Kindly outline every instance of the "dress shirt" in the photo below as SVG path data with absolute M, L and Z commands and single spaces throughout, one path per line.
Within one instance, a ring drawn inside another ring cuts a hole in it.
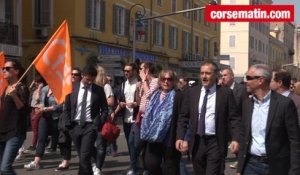
M 75 119 L 76 121 L 80 121 L 81 110 L 82 104 L 82 100 L 84 92 L 84 85 L 81 81 L 78 94 L 78 96 L 76 108 L 76 112 Z M 92 121 L 91 116 L 91 97 L 92 85 L 86 90 L 88 90 L 87 95 L 86 113 L 86 120 L 87 122 L 91 122 Z
M 134 102 L 135 97 L 136 87 L 137 79 L 135 79 L 130 82 L 129 80 L 126 80 L 124 88 L 124 92 L 125 98 L 126 103 L 129 103 Z M 133 116 L 133 108 L 129 108 L 126 106 L 124 121 L 126 123 L 134 123 Z
M 288 90 L 282 93 L 282 95 L 286 97 L 288 97 L 290 94 L 291 93 L 290 90 Z
M 266 130 L 267 121 L 270 103 L 270 101 L 271 91 L 269 91 L 262 101 L 259 100 L 253 96 L 254 103 L 254 107 L 252 117 L 252 124 L 251 128 L 252 135 L 252 139 L 250 151 L 250 154 L 258 156 L 265 156 L 266 154 L 265 142 Z
M 216 134 L 215 123 L 215 115 L 216 97 L 216 84 L 215 84 L 208 90 L 210 90 L 207 98 L 206 112 L 205 117 L 205 135 L 214 135 Z M 199 110 L 198 120 L 200 120 L 201 109 L 206 91 L 206 90 L 203 86 L 201 89 L 201 93 L 199 101 L 198 112 Z

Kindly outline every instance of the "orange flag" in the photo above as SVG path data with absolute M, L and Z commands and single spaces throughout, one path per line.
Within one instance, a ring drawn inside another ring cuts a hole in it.
M 0 52 L 0 97 L 1 97 L 7 85 L 7 83 L 5 79 L 4 78 L 2 68 L 3 68 L 5 63 L 5 59 L 4 52 Z
M 36 58 L 33 63 L 38 71 L 42 76 L 48 84 L 50 88 L 53 92 L 53 94 L 57 103 L 60 104 L 64 102 L 65 96 L 72 92 L 71 73 L 71 56 L 70 41 L 67 21 L 65 20 L 51 38 Z

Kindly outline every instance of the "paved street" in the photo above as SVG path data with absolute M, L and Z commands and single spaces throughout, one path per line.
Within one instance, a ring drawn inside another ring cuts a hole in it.
M 60 172 L 55 172 L 54 169 L 61 163 L 62 159 L 59 153 L 59 149 L 55 154 L 47 154 L 43 157 L 41 165 L 42 167 L 40 170 L 28 171 L 23 168 L 25 163 L 32 161 L 34 156 L 33 154 L 25 154 L 22 158 L 18 160 L 14 163 L 14 167 L 16 171 L 19 175 L 50 175 L 48 174 L 55 175 L 76 175 L 78 168 L 78 158 L 75 150 L 73 148 L 72 154 L 72 158 L 70 164 L 70 168 L 68 171 Z M 128 156 L 124 133 L 121 134 L 117 141 L 120 154 L 121 155 L 117 157 L 107 156 L 104 166 L 103 173 L 101 174 L 108 175 L 125 175 L 127 170 L 129 169 L 129 156 Z M 226 175 L 234 175 L 236 170 L 229 169 L 229 165 L 233 160 L 232 156 L 228 156 L 230 157 L 226 160 Z M 27 139 L 24 145 L 26 149 L 30 144 L 32 136 L 32 132 L 27 132 Z M 192 175 L 192 168 L 191 164 L 188 164 L 188 168 L 191 174 Z

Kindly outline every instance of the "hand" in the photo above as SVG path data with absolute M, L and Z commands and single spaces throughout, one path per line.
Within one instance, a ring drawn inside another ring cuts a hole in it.
M 188 151 L 188 142 L 183 140 L 177 140 L 175 144 L 176 148 L 176 149 L 182 153 L 184 153 Z
M 239 150 L 239 143 L 236 141 L 232 141 L 230 145 L 230 149 L 232 153 L 233 154 L 237 154 Z
M 115 117 L 115 112 L 112 112 L 110 115 L 111 121 L 114 121 Z
M 136 106 L 136 102 L 132 102 L 130 103 L 126 103 L 126 106 L 129 108 L 135 108 Z
M 121 102 L 120 101 L 119 106 L 122 108 L 126 107 L 126 103 L 125 102 Z
M 15 85 L 9 86 L 7 87 L 6 94 L 9 96 L 15 96 L 16 94 L 16 88 L 17 84 L 13 84 Z

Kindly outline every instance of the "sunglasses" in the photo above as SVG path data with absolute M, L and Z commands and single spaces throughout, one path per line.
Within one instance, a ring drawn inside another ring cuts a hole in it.
M 245 77 L 247 81 L 256 80 L 254 79 L 258 79 L 263 76 L 252 76 L 246 75 L 246 77 Z
M 161 78 L 160 80 L 163 82 L 168 81 L 169 82 L 173 81 L 173 78 Z
M 82 74 L 78 73 L 73 73 L 70 75 L 75 76 L 80 76 Z
M 2 70 L 3 72 L 4 70 L 8 72 L 11 68 L 14 68 L 12 67 L 3 67 Z
M 133 70 L 131 70 L 122 70 L 125 72 L 129 72 Z

